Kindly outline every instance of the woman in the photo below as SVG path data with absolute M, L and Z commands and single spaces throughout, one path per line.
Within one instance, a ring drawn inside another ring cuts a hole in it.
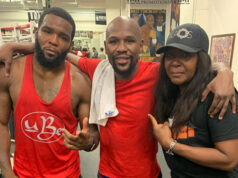
M 184 24 L 173 30 L 169 36 L 167 41 L 167 45 L 159 49 L 157 53 L 165 53 L 161 62 L 160 75 L 160 80 L 156 92 L 156 99 L 155 118 L 149 114 L 153 124 L 153 132 L 155 137 L 163 148 L 166 161 L 171 170 L 171 178 L 185 178 L 189 177 L 200 178 L 215 178 L 238 177 L 237 165 L 238 161 L 238 114 L 232 114 L 230 106 L 225 114 L 223 120 L 219 120 L 216 115 L 215 118 L 210 118 L 208 114 L 208 108 L 212 101 L 213 95 L 211 94 L 202 104 L 200 101 L 202 92 L 209 81 L 213 78 L 214 74 L 211 70 L 211 61 L 207 52 L 209 43 L 207 34 L 200 26 L 193 24 Z

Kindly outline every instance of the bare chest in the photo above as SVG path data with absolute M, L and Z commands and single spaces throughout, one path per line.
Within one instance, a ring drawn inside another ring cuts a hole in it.
M 55 79 L 53 80 L 47 80 L 39 79 L 36 81 L 34 81 L 34 88 L 37 94 L 41 99 L 47 103 L 49 103 L 53 101 L 57 96 L 60 92 L 60 91 L 63 81 Z
M 20 94 L 24 89 L 24 93 L 32 92 L 36 94 L 42 100 L 47 103 L 49 103 L 53 101 L 57 96 L 60 92 L 62 81 L 55 79 L 57 80 L 49 80 L 37 79 L 36 81 L 32 81 L 32 83 L 28 83 L 27 82 L 28 86 L 25 85 L 27 84 L 23 82 L 23 76 L 19 76 L 15 78 L 14 78 L 12 83 L 10 87 L 9 88 L 10 93 L 13 103 L 13 105 L 14 107 Z

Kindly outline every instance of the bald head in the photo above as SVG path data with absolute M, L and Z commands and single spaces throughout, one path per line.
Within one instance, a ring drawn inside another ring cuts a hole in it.
M 139 41 L 143 40 L 142 39 L 142 36 L 140 28 L 136 21 L 128 17 L 124 16 L 119 16 L 112 20 L 108 25 L 106 31 L 106 37 L 107 39 L 110 35 L 112 33 L 119 30 L 126 30 L 130 29 L 130 31 L 134 33 L 138 40 Z
M 109 23 L 109 24 L 106 31 L 106 41 L 104 42 L 106 53 L 108 57 L 108 59 L 113 68 L 114 69 L 116 78 L 120 80 L 127 80 L 133 77 L 136 73 L 139 65 L 138 62 L 140 55 L 139 55 L 143 45 L 141 32 L 139 27 L 136 22 L 128 17 L 117 17 Z

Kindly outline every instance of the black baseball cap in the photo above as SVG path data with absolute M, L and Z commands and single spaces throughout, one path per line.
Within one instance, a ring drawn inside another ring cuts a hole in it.
M 186 23 L 175 28 L 170 34 L 167 40 L 166 45 L 158 49 L 157 52 L 159 54 L 164 52 L 170 47 L 178 48 L 179 49 L 189 53 L 195 53 L 201 51 L 203 51 L 208 52 L 209 44 L 209 40 L 207 34 L 200 26 L 196 24 Z

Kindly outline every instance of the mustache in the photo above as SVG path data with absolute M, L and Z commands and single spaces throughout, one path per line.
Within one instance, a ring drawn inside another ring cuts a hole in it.
M 49 50 L 54 52 L 58 55 L 60 55 L 60 52 L 59 52 L 55 49 L 51 47 L 44 47 L 43 50 Z
M 113 54 L 112 59 L 115 60 L 118 58 L 129 58 L 130 61 L 131 59 L 132 61 L 133 57 L 132 55 L 123 55 L 119 54 L 121 55 L 114 55 Z

